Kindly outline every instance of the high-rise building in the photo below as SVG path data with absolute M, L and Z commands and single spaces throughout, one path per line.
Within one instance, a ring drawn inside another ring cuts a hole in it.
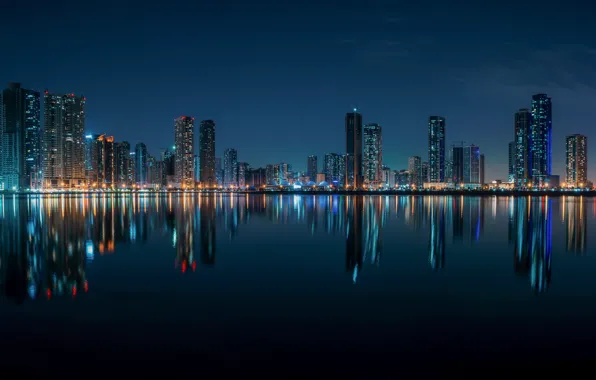
M 200 124 L 199 149 L 199 158 L 200 167 L 199 180 L 202 185 L 212 188 L 218 184 L 216 172 L 215 143 L 215 122 L 212 120 L 203 120 Z
M 515 181 L 515 174 L 516 150 L 516 146 L 515 141 L 511 141 L 508 145 L 508 182 L 510 183 L 514 183 Z
M 532 113 L 531 136 L 531 164 L 532 186 L 541 186 L 547 184 L 552 173 L 552 105 L 551 98 L 544 94 L 537 94 L 532 96 L 532 104 L 531 109 Z
M 574 187 L 582 187 L 587 186 L 588 179 L 587 178 L 588 155 L 587 148 L 587 137 L 579 134 L 566 136 L 566 180 L 567 186 Z
M 525 187 L 531 180 L 532 165 L 531 144 L 531 137 L 532 115 L 529 109 L 521 109 L 515 113 L 514 123 L 515 151 L 515 160 L 514 164 L 515 176 L 514 181 L 516 187 Z
M 316 176 L 318 173 L 318 160 L 316 155 L 309 155 L 307 159 L 307 176 L 309 177 L 311 181 L 315 181 L 316 180 Z
M 445 139 L 446 135 L 445 126 L 445 118 L 438 116 L 432 116 L 429 118 L 428 131 L 428 144 L 429 166 L 429 182 L 434 183 L 441 183 L 445 181 Z
M 110 188 L 115 186 L 116 168 L 116 148 L 113 136 L 99 135 L 90 134 L 85 136 L 85 160 L 86 186 L 93 188 Z
M 417 156 L 411 156 L 408 160 L 408 169 L 410 181 L 410 185 L 416 186 L 421 188 L 423 186 L 422 169 L 422 164 L 421 157 Z
M 377 187 L 383 183 L 382 162 L 382 129 L 380 125 L 372 123 L 370 124 L 366 124 L 363 129 L 363 135 L 364 143 L 363 147 L 364 151 L 363 156 L 364 180 L 364 185 Z
M 125 187 L 129 186 L 133 184 L 129 175 L 130 158 L 130 154 L 131 150 L 130 143 L 126 141 L 122 141 L 116 145 L 115 150 L 115 171 L 116 181 L 117 185 L 121 187 Z
M 457 185 L 460 185 L 464 183 L 464 144 L 462 141 L 461 145 L 453 145 L 450 150 L 449 157 L 450 155 L 450 163 L 449 178 L 447 178 L 447 181 Z
M 362 187 L 362 133 L 362 115 L 355 108 L 353 112 L 347 113 L 345 117 L 346 145 L 346 153 L 344 186 L 354 188 L 358 188 Z
M 194 188 L 194 118 L 187 116 L 181 116 L 175 120 L 175 172 L 176 182 L 183 188 Z
M 326 153 L 324 160 L 324 170 L 325 178 L 326 182 L 335 186 L 341 186 L 344 184 L 345 168 L 345 156 L 341 154 L 333 153 Z
M 480 154 L 480 160 L 479 165 L 480 165 L 479 169 L 480 175 L 480 185 L 483 186 L 486 184 L 485 179 L 485 156 L 484 154 Z
M 422 162 L 421 168 L 422 178 L 422 183 L 429 182 L 430 176 L 430 166 L 428 162 Z
M 103 171 L 103 184 L 108 188 L 115 186 L 115 155 L 114 136 L 104 136 L 102 151 Z
M 463 152 L 464 159 L 463 162 L 463 183 L 466 185 L 480 185 L 480 154 L 479 147 L 474 145 L 469 145 L 464 147 Z
M 248 173 L 250 168 L 248 163 L 244 162 L 238 162 L 238 186 L 242 188 L 243 188 L 248 185 L 248 177 L 247 179 Z
M 238 185 L 238 172 L 237 157 L 237 153 L 236 149 L 229 148 L 224 151 L 224 186 L 227 188 L 234 187 Z
M 265 169 L 266 174 L 266 185 L 272 185 L 277 184 L 274 177 L 274 165 L 268 164 Z
M 85 110 L 86 100 L 83 96 L 77 97 L 73 94 L 51 94 L 45 90 L 44 99 L 44 122 L 43 145 L 43 185 L 47 187 L 77 187 L 82 186 L 86 183 L 85 152 Z
M 147 146 L 142 142 L 138 142 L 135 147 L 134 162 L 134 166 L 135 184 L 139 186 L 143 186 L 148 184 L 147 166 L 148 158 Z
M 41 135 L 40 112 L 40 94 L 36 91 L 21 88 L 20 83 L 9 83 L 8 87 L 2 92 L 1 103 L 3 119 L 0 131 L 2 144 L 0 156 L 0 175 L 4 178 L 5 188 L 39 188 L 41 184 Z
M 215 168 L 217 184 L 219 186 L 223 186 L 224 171 L 223 170 L 221 157 L 216 157 L 215 160 Z

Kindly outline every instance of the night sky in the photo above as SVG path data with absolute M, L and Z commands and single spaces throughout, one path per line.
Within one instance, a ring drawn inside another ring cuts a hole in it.
M 366 123 L 375 121 L 383 126 L 384 163 L 395 169 L 406 169 L 408 155 L 427 157 L 427 122 L 430 115 L 446 116 L 447 143 L 464 140 L 479 145 L 486 158 L 487 180 L 507 178 L 507 143 L 513 139 L 513 114 L 518 108 L 529 107 L 532 93 L 545 92 L 553 97 L 553 173 L 564 176 L 564 136 L 571 133 L 588 134 L 589 142 L 596 137 L 596 120 L 593 115 L 596 104 L 596 6 L 585 0 L 551 1 L 302 1 L 178 1 L 152 2 L 130 1 L 2 1 L 0 12 L 0 85 L 14 80 L 29 88 L 86 95 L 88 132 L 113 134 L 117 141 L 145 142 L 153 155 L 173 143 L 173 119 L 181 115 L 216 121 L 216 149 L 219 157 L 227 147 L 238 148 L 238 159 L 257 166 L 284 161 L 304 171 L 307 155 L 345 151 L 344 114 L 358 106 Z M 596 147 L 590 150 L 589 179 L 596 179 Z

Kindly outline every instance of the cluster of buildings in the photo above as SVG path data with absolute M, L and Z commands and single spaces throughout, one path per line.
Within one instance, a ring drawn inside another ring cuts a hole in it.
M 307 156 L 306 172 L 293 171 L 291 165 L 283 162 L 256 168 L 238 160 L 237 149 L 225 149 L 223 157 L 215 157 L 216 126 L 214 120 L 202 120 L 198 126 L 198 152 L 195 152 L 195 119 L 189 116 L 180 116 L 174 120 L 174 144 L 153 157 L 143 142 L 132 145 L 126 141 L 116 141 L 113 135 L 86 133 L 85 124 L 86 99 L 82 95 L 41 92 L 22 88 L 19 83 L 12 83 L 0 93 L 0 190 L 53 189 L 165 189 L 211 189 L 218 188 L 233 189 L 279 187 L 301 188 L 305 187 L 357 189 L 402 188 L 420 189 L 425 188 L 443 189 L 448 188 L 475 189 L 486 185 L 484 172 L 485 160 L 478 146 L 463 141 L 446 146 L 446 122 L 443 116 L 430 116 L 428 123 L 428 156 L 410 156 L 406 168 L 395 171 L 383 164 L 382 127 L 376 123 L 363 123 L 363 115 L 356 109 L 345 115 L 345 153 L 326 153 L 320 166 L 316 155 Z M 592 187 L 587 178 L 587 137 L 580 135 L 569 135 L 566 140 L 567 155 L 566 182 L 559 184 L 558 176 L 552 175 L 552 99 L 543 93 L 532 96 L 531 108 L 520 109 L 515 115 L 514 141 L 509 143 L 509 181 L 495 181 L 503 186 L 519 188 L 546 187 Z M 43 95 L 43 129 L 41 123 L 41 99 Z

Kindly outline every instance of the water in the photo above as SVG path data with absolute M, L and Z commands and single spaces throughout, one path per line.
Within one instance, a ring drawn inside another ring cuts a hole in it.
M 271 357 L 278 363 L 303 362 L 342 366 L 348 363 L 384 363 L 431 358 L 435 363 L 443 360 L 494 359 L 519 360 L 590 357 L 596 353 L 590 342 L 595 336 L 596 262 L 587 228 L 595 226 L 596 205 L 591 197 L 520 197 L 236 195 L 54 196 L 19 198 L 4 195 L 0 200 L 0 334 L 5 345 L 28 347 L 0 360 L 44 369 L 66 354 L 85 364 L 139 365 L 205 361 L 211 363 L 254 363 Z

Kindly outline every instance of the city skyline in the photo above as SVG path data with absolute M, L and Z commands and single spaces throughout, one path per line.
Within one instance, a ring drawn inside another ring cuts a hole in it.
M 462 140 L 475 142 L 486 156 L 486 179 L 507 179 L 507 148 L 514 111 L 531 105 L 528 96 L 543 92 L 552 96 L 557 108 L 553 111 L 553 173 L 563 176 L 565 168 L 565 135 L 569 132 L 590 136 L 590 105 L 596 97 L 596 79 L 589 69 L 595 60 L 593 40 L 576 31 L 591 24 L 588 11 L 578 14 L 532 5 L 533 1 L 517 5 L 520 12 L 510 12 L 507 4 L 468 5 L 449 20 L 441 16 L 448 6 L 438 1 L 425 6 L 400 7 L 372 1 L 378 6 L 345 5 L 339 10 L 330 4 L 321 4 L 314 13 L 308 5 L 300 5 L 288 12 L 286 6 L 272 7 L 263 3 L 250 6 L 238 2 L 233 6 L 166 3 L 158 12 L 151 7 L 138 9 L 133 18 L 90 4 L 65 6 L 55 23 L 47 26 L 47 15 L 56 12 L 50 4 L 39 4 L 31 9 L 23 4 L 11 5 L 0 23 L 0 38 L 10 59 L 0 63 L 0 84 L 18 80 L 27 88 L 88 95 L 87 109 L 87 131 L 115 136 L 118 141 L 143 142 L 154 155 L 171 144 L 171 122 L 177 115 L 188 114 L 199 120 L 215 120 L 219 131 L 216 156 L 221 157 L 225 148 L 237 148 L 243 160 L 258 168 L 272 162 L 286 161 L 303 170 L 304 156 L 344 151 L 343 142 L 333 138 L 342 127 L 341 115 L 356 106 L 362 111 L 365 121 L 383 125 L 384 163 L 395 170 L 406 169 L 408 156 L 425 155 L 425 126 L 429 115 L 438 114 L 449 120 L 448 144 Z M 210 14 L 209 19 L 194 27 L 173 21 L 186 14 Z M 61 52 L 47 48 L 56 34 L 78 48 Z M 82 33 L 63 34 L 60 19 L 76 21 L 85 26 Z M 266 145 L 264 137 L 281 133 L 292 136 L 292 144 Z M 27 38 L 28 34 L 11 37 L 24 21 L 38 38 Z M 476 12 L 500 15 L 480 23 L 471 15 Z M 94 18 L 101 17 L 115 27 L 106 31 Z M 245 128 L 245 120 L 260 120 L 250 132 Z M 373 23 L 377 28 L 351 28 L 355 24 Z M 537 17 L 529 23 L 522 15 L 529 10 Z M 545 25 L 559 24 L 564 33 L 556 33 Z M 515 28 L 495 25 L 499 18 Z M 588 178 L 596 178 L 596 168 L 589 168 Z M 145 25 L 161 25 L 159 34 Z M 253 25 L 268 25 L 267 34 Z M 224 27 L 220 20 L 228 19 L 232 28 Z M 244 17 L 248 11 L 253 17 L 249 24 Z M 313 26 L 304 32 L 302 22 Z M 200 56 L 213 56 L 215 60 L 204 60 Z M 457 21 L 458 28 L 446 27 Z

